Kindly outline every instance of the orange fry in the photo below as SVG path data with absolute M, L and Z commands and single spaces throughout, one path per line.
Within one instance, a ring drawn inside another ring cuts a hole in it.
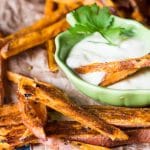
M 85 111 L 85 110 L 73 103 L 64 92 L 50 84 L 48 85 L 37 82 L 31 79 L 22 78 L 19 83 L 19 90 L 20 94 L 24 95 L 28 94 L 29 96 L 26 98 L 29 100 L 35 101 L 45 105 L 79 122 L 83 124 L 83 125 L 87 125 L 91 128 L 99 132 L 104 135 L 109 137 L 114 140 L 115 139 L 121 140 L 123 139 L 127 139 L 128 137 L 119 129 L 113 126 L 109 125 L 102 120 L 100 118 L 98 121 L 96 116 L 94 115 Z
M 116 126 L 131 128 L 140 127 L 150 127 L 150 109 L 148 108 L 135 108 L 117 107 L 112 106 L 94 105 L 86 105 L 81 107 L 85 108 L 88 112 L 89 111 L 95 114 L 99 118 L 101 118 L 107 122 L 107 123 L 112 124 Z
M 117 82 L 124 79 L 129 76 L 137 72 L 139 70 L 137 69 L 126 69 L 128 70 L 124 70 L 112 73 L 107 73 L 103 80 L 99 85 L 103 86 L 107 86 Z
M 68 98 L 66 94 L 59 89 L 50 84 L 45 83 L 41 82 L 36 82 L 33 80 L 29 78 L 19 75 L 9 72 L 8 73 L 8 79 L 15 82 L 19 82 L 19 92 L 23 95 L 28 94 L 31 96 L 27 97 L 27 98 L 32 100 L 33 102 L 36 98 L 36 102 L 39 102 L 67 116 L 85 125 L 87 125 L 87 121 L 88 122 L 88 126 L 105 135 L 108 136 L 113 139 L 127 139 L 126 135 L 116 128 L 107 124 L 102 120 L 101 119 L 97 120 L 97 116 L 96 119 L 94 114 L 94 116 L 90 113 L 88 113 L 83 109 L 75 104 Z M 34 93 L 31 92 L 35 91 L 34 92 Z M 110 131 L 111 128 L 111 133 Z
M 0 149 L 2 145 L 3 146 L 7 145 L 13 148 L 16 147 L 22 146 L 26 144 L 33 144 L 42 143 L 47 145 L 51 145 L 52 144 L 54 140 L 62 139 L 66 141 L 75 141 L 89 144 L 93 145 L 97 145 L 109 147 L 115 147 L 123 145 L 139 143 L 150 143 L 150 129 L 148 128 L 140 129 L 142 128 L 133 129 L 129 129 L 125 130 L 126 134 L 130 135 L 129 136 L 129 140 L 117 141 L 113 141 L 110 139 L 90 129 L 88 129 L 80 124 L 74 121 L 59 121 L 61 122 L 56 122 L 48 123 L 46 127 L 47 139 L 46 141 L 41 140 L 36 138 L 33 134 L 29 135 L 26 139 L 22 140 L 20 140 L 20 139 L 26 130 L 26 128 L 24 125 L 12 126 L 8 129 L 9 128 L 5 127 L 0 128 L 0 131 L 4 131 L 8 133 L 0 137 L 0 139 L 4 142 L 1 142 Z
M 56 23 L 39 31 L 30 33 L 23 36 L 15 39 L 9 42 L 5 45 L 2 47 L 1 51 L 1 55 L 6 59 L 10 57 L 15 55 L 35 46 L 39 45 L 43 43 L 49 39 L 54 37 L 61 32 L 62 32 L 68 28 L 69 26 L 65 19 L 63 19 Z
M 54 40 L 49 40 L 46 42 L 46 46 L 48 55 L 48 64 L 50 71 L 54 72 L 58 71 L 58 66 L 55 61 L 54 55 L 55 49 L 55 44 Z
M 83 74 L 99 71 L 105 71 L 106 73 L 110 73 L 120 71 L 122 71 L 126 69 L 140 69 L 145 67 L 149 67 L 150 65 L 150 54 L 148 54 L 144 56 L 143 57 L 127 59 L 125 60 L 113 62 L 101 63 L 95 63 L 84 66 L 82 66 L 78 68 L 75 69 L 76 72 L 82 74 Z
M 150 54 L 148 54 L 142 57 L 137 58 L 133 58 L 125 60 L 113 62 L 103 63 L 95 63 L 84 66 L 78 67 L 80 68 L 75 68 L 75 72 L 82 74 L 90 73 L 93 72 L 102 71 L 106 72 L 106 74 L 101 84 L 99 85 L 106 86 L 112 84 L 125 78 L 128 76 L 133 74 L 139 70 L 146 67 L 150 67 Z
M 132 128 L 135 127 L 150 127 L 150 109 L 148 108 L 133 108 L 115 107 L 109 106 L 91 105 L 87 105 L 83 106 L 80 106 L 84 109 L 93 113 L 97 116 L 97 119 L 100 119 L 99 118 L 104 120 L 108 123 L 116 126 Z M 0 106 L 0 112 L 1 116 L 0 121 L 0 127 L 3 126 L 9 126 L 22 124 L 21 114 L 20 113 L 18 109 L 18 105 L 16 104 L 6 105 Z M 44 105 L 37 103 L 35 105 L 31 105 L 35 108 L 34 109 L 40 118 L 40 119 L 44 119 L 41 121 L 46 123 L 47 117 L 47 112 L 45 109 Z
M 22 119 L 23 122 L 26 127 L 32 132 L 33 132 L 34 135 L 39 138 L 44 139 L 46 138 L 45 132 L 43 126 L 44 128 L 44 123 L 46 123 L 41 121 L 44 120 L 39 117 L 34 109 L 33 105 L 35 105 L 35 103 L 31 101 L 26 100 L 26 98 L 20 94 L 18 94 L 19 103 L 19 107 L 18 107 L 21 113 Z
M 52 24 L 58 20 L 59 19 L 61 18 L 54 18 L 44 17 L 42 18 L 31 25 L 24 28 L 18 31 L 17 32 L 7 36 L 8 37 L 6 37 L 2 39 L 0 39 L 0 47 L 4 46 L 7 42 L 13 40 L 26 34 L 30 34 L 29 33 L 38 31 Z

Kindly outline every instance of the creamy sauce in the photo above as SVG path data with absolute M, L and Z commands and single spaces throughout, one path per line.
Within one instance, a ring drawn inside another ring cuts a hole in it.
M 150 44 L 148 45 L 144 44 L 144 41 L 140 40 L 136 38 L 131 38 L 120 43 L 119 46 L 115 46 L 108 44 L 107 40 L 104 39 L 100 34 L 96 32 L 96 33 L 92 34 L 91 36 L 87 37 L 75 45 L 72 49 L 68 57 L 66 62 L 69 67 L 73 69 L 81 66 L 97 62 L 107 62 L 123 60 L 129 58 L 141 57 L 150 52 Z M 146 69 L 144 70 L 139 72 L 121 81 L 110 86 L 109 87 L 109 88 L 118 89 L 150 89 L 150 69 Z M 92 73 L 84 74 L 79 74 L 80 78 L 92 84 L 97 85 L 102 82 L 103 79 L 105 75 L 105 72 L 96 72 Z

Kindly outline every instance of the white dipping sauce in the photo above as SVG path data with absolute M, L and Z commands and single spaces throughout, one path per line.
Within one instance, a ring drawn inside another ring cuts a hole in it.
M 119 46 L 115 46 L 107 44 L 109 42 L 102 37 L 100 33 L 97 32 L 91 35 L 92 36 L 87 37 L 75 45 L 70 52 L 70 53 L 66 61 L 68 66 L 73 69 L 81 66 L 97 62 L 109 62 L 123 60 L 129 58 L 141 57 L 150 52 L 150 45 L 145 45 L 143 41 L 135 38 L 131 38 L 122 42 Z M 109 88 L 118 89 L 150 89 L 150 69 L 146 69 L 143 71 L 141 71 L 121 81 L 110 86 L 108 86 Z M 79 74 L 79 75 L 82 79 L 92 84 L 97 85 L 103 81 L 101 80 L 105 77 L 105 72 L 93 72 L 95 73 Z

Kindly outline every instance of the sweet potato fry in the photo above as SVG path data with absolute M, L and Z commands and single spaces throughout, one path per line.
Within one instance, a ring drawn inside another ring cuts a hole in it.
M 18 31 L 17 32 L 7 36 L 5 38 L 1 39 L 0 40 L 0 48 L 2 47 L 8 42 L 12 40 L 13 41 L 17 38 L 22 37 L 24 35 L 34 32 L 38 32 L 38 31 L 51 25 L 66 15 L 64 14 L 59 14 L 61 15 L 54 16 L 54 15 L 50 17 L 49 16 L 45 16 L 31 25 L 24 28 Z
M 116 126 L 123 127 L 131 128 L 136 127 L 150 127 L 150 109 L 148 108 L 133 108 L 115 107 L 108 106 L 92 105 L 87 105 L 85 106 L 80 106 L 88 111 L 89 111 L 97 116 L 97 119 L 101 118 L 102 119 L 106 121 L 108 123 Z M 21 115 L 18 109 L 17 103 L 12 105 L 6 105 L 0 106 L 0 116 L 1 114 L 0 121 L 0 127 L 3 126 L 7 126 L 18 125 L 22 123 Z M 33 105 L 34 108 L 39 117 L 40 115 L 42 119 L 43 118 L 44 118 L 42 122 L 46 121 L 47 115 L 42 115 L 48 113 L 46 112 L 45 111 L 45 106 L 43 109 L 43 105 L 39 105 L 38 103 L 35 105 Z
M 54 37 L 59 33 L 67 29 L 69 26 L 65 19 L 63 19 L 56 23 L 55 23 L 52 25 L 41 30 L 27 34 L 21 37 L 15 39 L 9 42 L 5 45 L 3 46 L 1 50 L 1 54 L 3 57 L 3 58 L 7 59 L 7 58 L 15 55 L 28 49 L 41 44 L 48 40 L 49 39 Z
M 8 42 L 12 40 L 13 41 L 17 38 L 30 33 L 32 32 L 36 32 L 43 29 L 44 28 L 48 26 L 49 26 L 65 16 L 68 12 L 77 8 L 82 5 L 80 4 L 82 3 L 76 3 L 72 5 L 69 5 L 67 8 L 66 6 L 61 4 L 59 8 L 59 11 L 54 12 L 53 8 L 55 4 L 53 3 L 55 2 L 50 2 L 53 0 L 48 0 L 46 1 L 45 12 L 45 16 L 31 25 L 24 28 L 18 31 L 17 32 L 7 36 L 8 37 L 6 37 L 2 39 L 0 39 L 0 47 L 2 47 Z M 53 14 L 50 13 L 52 12 Z M 69 7 L 70 6 L 72 7 Z
M 6 44 L 8 42 L 24 35 L 32 32 L 38 31 L 52 24 L 57 21 L 57 19 L 53 19 L 55 20 L 48 18 L 50 17 L 44 17 L 42 18 L 31 25 L 24 28 L 18 31 L 17 32 L 7 36 L 5 38 L 1 39 L 0 40 L 0 48 Z M 59 17 L 58 19 L 60 19 Z
M 86 126 L 88 121 L 88 126 L 94 129 L 103 134 L 108 136 L 113 139 L 123 139 L 127 138 L 126 135 L 116 128 L 107 124 L 102 120 L 101 119 L 97 120 L 94 115 L 84 112 L 86 111 L 69 100 L 69 98 L 60 90 L 52 85 L 43 83 L 41 82 L 36 82 L 33 80 L 26 77 L 24 78 L 19 75 L 16 76 L 16 78 L 15 78 L 15 74 L 11 73 L 9 73 L 9 79 L 11 75 L 11 80 L 15 79 L 14 81 L 14 82 L 18 82 L 19 80 L 19 90 L 20 94 L 25 95 L 30 95 L 26 98 L 33 100 L 37 99 L 36 100 L 36 101 L 48 106 L 49 107 L 64 114 L 65 115 L 74 119 L 80 122 Z
M 125 132 L 129 137 L 129 139 L 128 140 L 118 141 L 113 141 L 107 137 L 101 135 L 94 131 L 90 129 L 88 129 L 88 130 L 84 128 L 79 124 L 75 123 L 76 122 L 64 123 L 67 121 L 62 122 L 54 123 L 55 126 L 52 125 L 47 128 L 47 134 L 48 136 L 50 132 L 52 136 L 53 135 L 54 135 L 60 138 L 60 137 L 65 139 L 68 140 L 81 142 L 94 145 L 98 145 L 108 147 L 115 147 L 123 145 L 139 143 L 149 143 L 150 141 L 150 130 L 149 128 L 139 129 L 129 129 L 125 130 Z M 65 133 L 67 133 L 66 138 L 65 135 L 64 137 Z M 66 125 L 67 123 L 67 127 Z M 66 130 L 68 131 L 65 131 Z
M 22 119 L 23 122 L 28 129 L 37 137 L 43 139 L 47 138 L 46 137 L 44 129 L 44 122 L 41 121 L 43 120 L 39 117 L 34 109 L 33 105 L 35 105 L 34 102 L 30 101 L 27 101 L 24 96 L 23 96 L 19 94 L 18 95 L 19 103 L 19 107 L 18 107 L 21 113 Z
M 54 72 L 58 71 L 58 66 L 55 61 L 54 55 L 55 49 L 55 44 L 54 40 L 49 40 L 46 42 L 46 46 L 48 55 L 48 64 L 50 71 Z
M 75 72 L 82 74 L 90 73 L 91 72 L 102 71 L 106 72 L 106 74 L 101 84 L 99 85 L 106 86 L 112 84 L 123 79 L 128 76 L 133 74 L 139 70 L 146 67 L 150 67 L 150 54 L 148 54 L 142 57 L 137 58 L 133 58 L 125 60 L 113 62 L 103 63 L 95 63 L 84 66 L 78 67 L 80 68 L 75 68 Z
M 101 118 L 107 122 L 107 123 L 112 124 L 116 126 L 131 128 L 136 127 L 150 127 L 150 108 L 133 108 L 117 107 L 109 106 L 91 105 L 87 105 L 85 106 L 81 106 L 85 109 L 93 113 L 99 117 L 97 118 Z
M 22 146 L 26 144 L 45 143 L 43 144 L 50 145 L 54 142 L 52 142 L 55 138 L 55 142 L 56 142 L 58 138 L 68 141 L 75 141 L 89 144 L 94 145 L 96 145 L 108 147 L 115 147 L 123 145 L 139 143 L 150 143 L 150 130 L 149 128 L 139 129 L 131 129 L 125 130 L 126 134 L 128 134 L 129 138 L 128 140 L 120 141 L 113 141 L 107 137 L 103 136 L 97 132 L 85 127 L 81 126 L 82 125 L 78 123 L 73 121 L 62 121 L 58 122 L 52 122 L 48 124 L 47 123 L 46 130 L 47 140 L 45 141 L 38 139 L 33 135 L 28 136 L 28 137 L 23 140 L 20 140 L 20 139 L 26 130 L 26 127 L 23 125 L 13 126 L 9 127 L 9 133 L 2 136 L 1 135 L 1 139 L 3 139 L 3 143 L 8 145 L 13 148 L 16 147 Z M 6 127 L 3 127 L 4 131 Z M 1 128 L 0 130 L 1 132 Z
M 97 116 L 96 118 L 94 114 L 88 113 L 83 109 L 72 102 L 64 92 L 50 84 L 48 86 L 44 84 L 36 82 L 35 81 L 30 79 L 28 80 L 22 78 L 19 83 L 19 91 L 21 95 L 28 95 L 27 98 L 28 100 L 32 100 L 32 101 L 36 100 L 36 102 L 39 102 L 71 118 L 91 128 L 99 132 L 104 135 L 109 137 L 114 140 L 114 139 L 123 140 L 121 139 L 126 139 L 128 138 L 122 131 L 115 127 L 107 124 L 102 120 L 100 119 L 97 120 Z
M 105 72 L 110 73 L 120 71 L 127 69 L 140 69 L 144 67 L 149 67 L 150 63 L 150 54 L 148 54 L 144 56 L 143 57 L 127 59 L 125 60 L 112 62 L 102 63 L 95 63 L 84 66 L 82 66 L 80 67 L 75 69 L 76 72 L 82 74 L 98 71 L 107 71 Z
M 99 85 L 102 86 L 107 86 L 117 82 L 123 79 L 124 79 L 129 76 L 137 72 L 139 70 L 137 69 L 126 69 L 128 70 L 124 70 L 113 73 L 109 73 L 107 74 L 106 75 L 103 80 Z
M 127 138 L 121 131 L 114 127 L 110 126 L 105 123 L 100 119 L 98 121 L 94 121 L 98 119 L 96 117 L 91 114 L 86 113 L 83 109 L 70 102 L 70 101 L 66 95 L 60 90 L 52 86 L 53 85 L 41 84 L 41 82 L 38 83 L 38 88 L 40 86 L 45 86 L 41 89 L 45 88 L 45 90 L 49 90 L 47 95 L 45 92 L 45 91 L 41 91 L 45 93 L 40 94 L 37 88 L 34 89 L 34 91 L 39 93 L 40 95 L 40 101 L 36 101 L 42 103 L 64 114 L 65 115 L 69 116 L 74 119 L 86 125 L 87 125 L 87 120 L 89 125 L 90 124 L 90 127 L 95 128 L 96 126 L 96 130 L 97 130 L 102 133 L 102 134 L 107 135 L 113 139 L 114 139 L 115 135 L 117 139 L 123 138 L 123 139 Z M 31 97 L 33 101 L 34 98 L 37 100 L 37 98 L 39 99 L 39 97 L 37 97 L 34 94 L 32 97 L 33 91 L 25 91 L 27 90 L 23 88 L 25 87 L 23 86 L 29 86 L 30 89 L 33 90 L 34 86 L 35 88 L 37 86 L 37 83 L 30 79 L 24 78 L 19 75 L 15 78 L 16 77 L 14 75 L 10 73 L 8 73 L 12 75 L 10 76 L 16 79 L 15 80 L 15 82 L 17 82 L 19 81 L 19 90 L 20 94 L 24 95 L 28 95 L 27 97 L 29 100 Z M 47 97 L 49 98 L 47 101 Z M 89 123 L 91 122 L 91 124 Z M 17 81 L 16 80 L 17 78 Z

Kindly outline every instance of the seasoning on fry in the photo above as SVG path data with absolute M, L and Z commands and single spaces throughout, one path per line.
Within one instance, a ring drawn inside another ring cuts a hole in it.
M 19 106 L 20 107 L 18 107 L 21 113 L 22 119 L 23 122 L 28 129 L 33 132 L 33 134 L 39 138 L 43 139 L 47 138 L 46 137 L 44 129 L 44 122 L 42 122 L 42 120 L 38 115 L 34 109 L 33 105 L 35 105 L 34 102 L 33 102 L 26 100 L 26 98 L 20 94 L 18 94 L 19 104 L 18 102 Z
M 58 140 L 58 138 L 62 139 L 66 141 L 75 141 L 89 144 L 93 145 L 97 145 L 101 146 L 110 147 L 110 148 L 129 144 L 140 143 L 149 143 L 150 139 L 149 135 L 150 133 L 150 129 L 148 128 L 140 129 L 129 129 L 124 131 L 129 135 L 130 135 L 129 140 L 117 141 L 113 141 L 107 137 L 103 136 L 100 134 L 90 129 L 88 129 L 84 127 L 80 124 L 74 121 L 61 121 L 57 122 L 52 122 L 47 124 L 46 129 L 47 140 L 42 140 L 38 139 L 32 134 L 30 135 L 22 141 L 20 138 L 25 133 L 26 129 L 25 125 L 11 126 L 8 130 L 6 126 L 4 127 L 0 127 L 0 135 L 2 130 L 8 131 L 9 134 L 2 135 L 1 138 L 5 141 L 2 143 L 2 147 L 4 143 L 8 145 L 12 148 L 22 146 L 28 144 L 35 144 L 42 143 L 46 145 L 50 145 L 53 144 L 52 140 Z
M 115 107 L 109 106 L 91 105 L 90 105 L 81 106 L 81 107 L 95 114 L 97 116 L 98 120 L 99 118 L 104 120 L 108 123 L 116 126 L 132 128 L 135 127 L 150 127 L 150 109 L 148 108 L 133 108 Z M 20 113 L 18 109 L 18 105 L 16 104 L 8 104 L 10 105 L 6 105 L 0 106 L 1 119 L 0 120 L 0 126 L 9 126 L 22 124 L 21 114 Z M 44 105 L 38 103 L 35 105 L 31 105 L 35 108 L 34 109 L 40 118 L 44 120 L 41 121 L 46 123 L 47 119 L 47 112 L 45 109 Z

